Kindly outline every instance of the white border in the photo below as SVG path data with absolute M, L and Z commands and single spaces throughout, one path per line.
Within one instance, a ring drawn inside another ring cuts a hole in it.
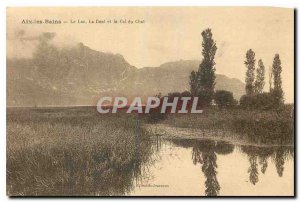
M 45 2 L 46 1 L 30 0 L 23 1 L 15 0 L 7 0 L 4 4 L 8 6 L 266 6 L 287 7 L 292 8 L 298 5 L 297 0 L 288 0 L 290 1 L 282 0 L 267 0 L 263 1 L 259 0 L 245 0 L 241 1 L 237 0 L 226 1 L 222 0 L 210 0 L 202 1 L 196 0 L 182 1 L 164 0 L 156 1 L 146 0 L 142 1 L 134 0 L 108 0 L 104 1 L 86 0 L 53 0 Z
M 0 152 L 1 156 L 0 167 L 0 202 L 4 201 L 13 200 L 6 197 L 6 148 L 6 96 L 5 98 L 6 90 L 6 46 L 3 45 L 6 44 L 6 7 L 39 6 L 53 6 L 57 7 L 62 6 L 259 6 L 282 7 L 294 8 L 299 9 L 300 7 L 300 0 L 233 0 L 229 1 L 221 0 L 192 0 L 186 1 L 162 0 L 156 1 L 152 0 L 108 0 L 104 1 L 88 0 L 52 0 L 47 2 L 39 0 L 2 0 L 0 3 L 0 39 L 1 43 L 0 50 L 0 54 L 1 58 L 0 63 L 0 84 L 1 88 L 0 99 L 0 109 L 1 139 Z M 40 198 L 36 199 L 30 198 L 24 199 L 27 201 L 40 201 L 45 199 Z M 63 201 L 67 199 L 54 198 L 49 200 Z M 76 201 L 85 201 L 90 200 L 87 198 L 81 198 Z M 300 88 L 297 83 L 297 94 L 299 95 Z M 156 200 L 160 201 L 165 200 L 171 200 L 169 199 L 149 199 L 152 200 Z M 261 198 L 263 199 L 254 199 L 258 201 L 263 201 L 267 199 Z M 296 141 L 299 148 L 299 136 Z M 298 185 L 295 193 L 299 193 Z M 299 58 L 299 52 L 297 52 L 296 58 Z M 300 122 L 298 118 L 297 125 L 300 126 Z M 139 201 L 145 199 L 140 198 L 138 199 L 134 199 Z M 186 201 L 191 199 L 181 199 L 179 200 Z M 299 19 L 297 22 L 297 27 L 299 27 Z M 298 71 L 297 73 L 297 78 L 300 78 Z M 250 200 L 247 198 L 238 200 Z M 116 199 L 109 199 L 115 202 Z M 299 157 L 298 152 L 295 156 Z M 299 106 L 298 101 L 296 106 Z M 124 200 L 130 200 L 129 198 Z M 285 201 L 290 199 L 284 199 Z M 297 110 L 298 115 L 299 110 Z M 199 200 L 199 198 L 194 199 Z M 297 79 L 294 81 L 297 82 Z M 298 165 L 297 167 L 299 171 Z M 298 164 L 298 157 L 297 162 Z

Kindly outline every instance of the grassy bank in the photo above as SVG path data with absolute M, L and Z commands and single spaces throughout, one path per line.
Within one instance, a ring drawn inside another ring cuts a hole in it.
M 147 162 L 152 151 L 149 136 L 142 132 L 137 125 L 135 116 L 123 114 L 102 116 L 97 113 L 94 108 L 83 108 L 21 109 L 8 109 L 7 114 L 7 194 L 11 196 L 26 195 L 47 195 L 45 196 L 58 195 L 122 195 L 130 191 L 133 183 L 133 179 L 137 179 L 141 174 L 142 164 Z
M 168 126 L 180 128 L 198 129 L 204 131 L 211 131 L 213 135 L 218 135 L 217 131 L 227 131 L 235 133 L 241 138 L 254 143 L 269 144 L 293 144 L 294 123 L 293 106 L 287 106 L 280 110 L 270 110 L 266 111 L 258 110 L 249 110 L 237 108 L 231 109 L 206 108 L 202 114 L 176 114 L 168 115 L 167 118 L 160 122 L 160 124 L 164 124 Z

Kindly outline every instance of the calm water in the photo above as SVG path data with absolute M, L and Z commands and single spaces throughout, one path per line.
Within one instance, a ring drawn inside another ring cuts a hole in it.
M 225 142 L 221 142 L 206 140 L 162 140 L 156 137 L 153 143 L 154 151 L 151 157 L 151 163 L 144 166 L 140 177 L 136 179 L 132 188 L 128 195 L 194 195 L 198 196 L 227 195 L 231 195 L 235 196 L 240 195 L 293 195 L 294 189 L 294 178 L 293 147 L 280 146 L 272 147 L 262 147 L 235 145 Z

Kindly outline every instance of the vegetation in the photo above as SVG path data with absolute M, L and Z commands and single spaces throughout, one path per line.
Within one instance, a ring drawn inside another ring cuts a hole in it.
M 247 137 L 247 141 L 252 143 L 275 144 L 292 144 L 293 140 L 294 124 L 293 116 L 294 106 L 283 105 L 283 96 L 281 76 L 282 69 L 279 54 L 275 55 L 270 76 L 270 92 L 264 92 L 265 80 L 265 67 L 261 59 L 258 61 L 258 65 L 255 78 L 255 52 L 250 48 L 246 53 L 246 59 L 244 63 L 246 65 L 245 90 L 246 93 L 240 99 L 240 105 L 234 108 L 221 111 L 208 106 L 205 109 L 203 114 L 197 115 L 192 114 L 187 116 L 177 115 L 168 116 L 170 117 L 162 122 L 164 123 L 178 127 L 206 129 L 212 130 L 231 131 L 235 132 L 242 138 Z M 203 40 L 202 44 L 203 48 L 202 53 L 204 58 L 199 68 L 198 72 L 191 72 L 190 79 L 190 91 L 192 95 L 198 96 L 208 104 L 211 100 L 211 92 L 213 92 L 214 99 L 220 110 L 221 109 L 236 105 L 236 103 L 231 92 L 223 90 L 214 92 L 214 57 L 215 52 L 217 48 L 215 42 L 212 38 L 211 30 L 208 29 L 202 32 Z
M 220 108 L 230 107 L 236 105 L 236 102 L 233 96 L 233 93 L 228 91 L 222 90 L 217 90 L 215 94 L 214 99 L 216 103 L 219 107 Z
M 240 98 L 240 104 L 243 108 L 267 110 L 282 107 L 284 102 L 281 77 L 282 68 L 279 54 L 275 55 L 271 72 L 269 76 L 269 80 L 270 92 L 268 93 L 264 92 L 265 80 L 265 67 L 261 59 L 258 62 L 258 67 L 256 70 L 256 78 L 255 75 L 255 65 L 256 61 L 255 56 L 255 52 L 250 48 L 246 53 L 246 58 L 244 64 L 246 65 L 245 88 L 245 95 Z M 211 29 L 207 29 L 202 32 L 203 41 L 202 44 L 203 49 L 202 50 L 203 59 L 199 67 L 198 71 L 192 71 L 189 78 L 190 90 L 191 95 L 200 97 L 200 98 L 207 107 L 211 104 L 212 99 L 214 99 L 219 108 L 222 108 L 235 105 L 237 103 L 233 98 L 232 93 L 224 90 L 214 92 L 215 80 L 215 64 L 214 59 L 217 48 L 216 43 L 213 39 Z
M 249 49 L 246 54 L 246 59 L 244 63 L 245 64 L 247 69 L 246 74 L 245 82 L 246 84 L 245 88 L 246 92 L 246 95 L 250 96 L 254 94 L 254 83 L 255 77 L 254 73 L 255 69 L 255 54 L 253 50 L 251 49 Z
M 176 114 L 168 115 L 168 118 L 161 122 L 162 124 L 166 124 L 172 127 L 198 129 L 207 132 L 207 136 L 213 139 L 216 138 L 222 137 L 222 139 L 241 141 L 251 144 L 284 145 L 293 145 L 294 122 L 293 107 L 294 106 L 290 105 L 278 110 L 270 110 L 266 111 L 260 110 L 249 110 L 237 107 L 229 109 L 220 110 L 215 108 L 205 108 L 202 114 L 186 114 L 188 115 Z M 226 131 L 230 131 L 227 134 Z
M 122 114 L 108 115 L 101 117 L 94 108 L 81 107 L 79 108 L 17 109 L 9 109 L 7 117 L 7 194 L 11 196 L 35 196 L 92 195 L 122 195 L 130 191 L 132 188 L 134 180 L 141 178 L 143 166 L 147 163 L 152 152 L 150 138 L 138 127 L 135 115 Z
M 255 59 L 255 53 L 251 49 L 246 52 L 246 59 L 245 63 L 247 67 L 246 78 L 246 94 L 240 98 L 240 105 L 245 108 L 250 109 L 260 109 L 264 110 L 277 109 L 283 107 L 284 102 L 282 86 L 281 75 L 282 70 L 281 63 L 279 56 L 279 53 L 275 55 L 272 67 L 272 70 L 269 76 L 269 86 L 270 92 L 268 93 L 263 91 L 265 83 L 264 78 L 265 80 L 265 68 L 262 60 L 258 60 L 258 66 L 257 71 L 256 80 L 254 82 Z M 253 82 L 255 83 L 253 87 Z
M 203 41 L 202 44 L 202 52 L 203 58 L 197 72 L 193 71 L 191 72 L 190 79 L 190 88 L 192 95 L 196 96 L 200 96 L 206 104 L 210 104 L 212 100 L 214 95 L 215 79 L 216 78 L 215 73 L 215 63 L 214 59 L 217 48 L 216 43 L 212 37 L 213 36 L 211 30 L 212 29 L 207 29 L 202 32 Z
M 282 72 L 281 61 L 279 55 L 280 54 L 276 54 L 274 58 L 273 64 L 272 66 L 272 70 L 274 81 L 274 88 L 271 92 L 275 101 L 277 107 L 282 105 L 284 100 L 283 99 L 283 92 L 282 88 L 281 73 Z
M 264 88 L 265 84 L 265 68 L 263 63 L 261 59 L 258 62 L 258 66 L 257 71 L 256 78 L 254 86 L 255 86 L 255 94 L 259 94 L 263 93 Z
M 266 110 L 276 109 L 276 104 L 271 93 L 264 92 L 264 93 L 257 94 L 253 96 L 249 96 L 245 95 L 241 97 L 240 101 L 240 105 L 245 108 L 249 109 Z

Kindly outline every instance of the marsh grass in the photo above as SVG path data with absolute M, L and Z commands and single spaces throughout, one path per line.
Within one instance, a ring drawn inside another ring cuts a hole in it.
M 198 129 L 212 131 L 212 134 L 217 134 L 213 131 L 231 131 L 239 135 L 241 138 L 246 139 L 251 143 L 260 144 L 293 144 L 294 138 L 294 121 L 293 106 L 289 105 L 279 110 L 247 110 L 239 108 L 226 109 L 206 108 L 202 114 L 171 114 L 163 121 L 160 123 L 176 127 Z
M 94 108 L 84 107 L 79 108 L 49 108 L 45 109 L 23 108 L 13 108 L 7 110 L 7 195 L 12 196 L 20 196 L 24 195 L 29 196 L 43 196 L 110 195 L 123 195 L 129 192 L 133 186 L 134 180 L 140 177 L 143 168 L 142 164 L 147 162 L 152 152 L 151 144 L 149 136 L 142 131 L 137 124 L 137 120 L 135 115 L 122 114 L 100 116 Z

